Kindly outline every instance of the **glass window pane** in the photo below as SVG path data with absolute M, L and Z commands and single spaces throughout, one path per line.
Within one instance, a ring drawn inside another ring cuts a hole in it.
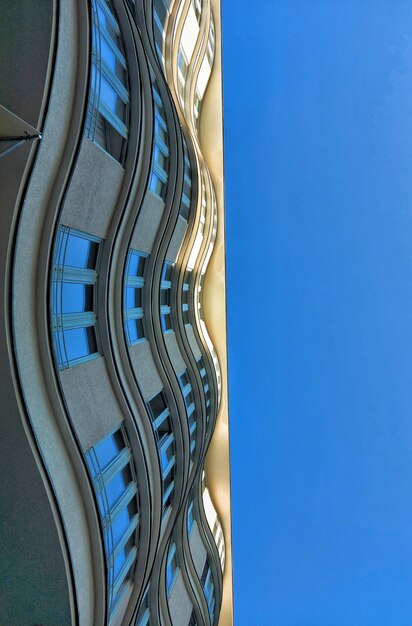
M 124 477 L 122 472 L 118 472 L 106 485 L 106 491 L 109 504 L 110 508 L 114 505 L 121 496 L 124 491 L 126 487 L 125 477 Z
M 99 463 L 101 469 L 104 469 L 119 453 L 124 447 L 124 443 L 123 438 L 119 430 L 114 434 L 106 438 L 98 443 L 94 447 Z
M 117 111 L 117 93 L 104 76 L 102 74 L 101 78 L 100 93 L 101 98 L 104 102 L 107 107 L 112 111 L 112 113 L 116 115 Z
M 113 535 L 114 545 L 117 545 L 124 534 L 127 530 L 130 523 L 130 518 L 127 506 L 118 516 L 112 525 L 112 529 Z
M 62 306 L 62 313 L 70 313 L 92 311 L 93 309 L 93 285 L 89 285 L 74 283 L 63 283 Z
M 127 320 L 127 326 L 128 338 L 130 342 L 132 342 L 137 341 L 139 337 L 138 336 L 136 322 L 138 320 L 130 319 L 132 320 Z
M 116 74 L 116 57 L 113 51 L 106 41 L 102 36 L 100 40 L 101 50 L 101 55 L 107 66 L 112 70 L 113 74 Z
M 64 339 L 67 355 L 68 360 L 70 361 L 86 356 L 90 353 L 89 346 L 88 337 L 86 332 L 86 328 L 78 328 L 74 329 L 64 330 Z

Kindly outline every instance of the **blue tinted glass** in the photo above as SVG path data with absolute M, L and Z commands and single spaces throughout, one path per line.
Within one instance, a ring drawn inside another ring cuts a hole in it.
M 117 455 L 121 449 L 119 446 L 119 444 L 114 435 L 112 435 L 97 444 L 94 447 L 101 469 L 105 468 Z
M 112 113 L 116 114 L 117 95 L 116 92 L 110 84 L 102 74 L 101 78 L 100 93 L 101 98 L 104 102 L 108 109 L 112 110 Z
M 87 336 L 86 328 L 77 328 L 75 329 L 69 329 L 64 331 L 64 339 L 67 355 L 68 360 L 70 361 L 89 355 L 89 346 Z
M 100 7 L 98 6 L 97 5 L 97 9 L 99 20 L 99 21 L 104 28 L 106 28 L 106 17 L 104 13 Z
M 64 264 L 69 266 L 81 268 L 86 268 L 89 255 L 90 242 L 85 238 L 70 234 L 67 239 L 67 244 L 65 252 Z
M 124 478 L 122 472 L 118 472 L 110 481 L 106 486 L 106 492 L 110 507 L 111 508 L 117 501 L 120 498 L 126 487 Z
M 153 171 L 151 175 L 149 187 L 152 192 L 156 192 L 156 190 L 158 179 L 157 175 L 156 175 Z
M 64 352 L 63 333 L 62 331 L 58 331 L 54 333 L 55 346 L 57 359 L 59 367 L 63 367 L 63 359 L 62 355 Z
M 107 66 L 112 70 L 115 75 L 116 71 L 116 57 L 113 51 L 102 36 L 100 40 L 101 50 L 101 55 Z
M 114 562 L 114 577 L 116 578 L 120 571 L 126 559 L 126 553 L 124 547 L 118 554 Z
M 112 526 L 113 537 L 114 541 L 114 545 L 118 544 L 120 540 L 127 530 L 130 523 L 130 518 L 127 507 L 121 511 L 121 512 L 113 523 Z
M 126 289 L 126 308 L 135 308 L 136 306 L 136 292 L 135 288 L 130 287 Z
M 139 255 L 135 254 L 136 253 L 131 253 L 129 259 L 128 271 L 128 275 L 135 276 L 137 276 L 139 263 Z
M 136 322 L 135 320 L 128 320 L 127 322 L 127 326 L 129 341 L 131 342 L 136 341 L 138 340 L 138 336 Z
M 85 293 L 86 293 L 85 289 L 86 285 L 82 284 L 72 283 L 64 283 L 62 298 L 62 312 L 67 313 L 82 312 L 87 310 L 85 306 L 86 302 Z

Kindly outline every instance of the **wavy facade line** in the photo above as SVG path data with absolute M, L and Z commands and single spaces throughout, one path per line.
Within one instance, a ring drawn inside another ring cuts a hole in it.
M 7 37 L 3 37 L 5 66 L 16 70 L 4 76 L 0 115 L 2 199 L 2 260 L 4 269 L 2 337 L 4 468 L 8 477 L 2 509 L 9 557 L 0 568 L 8 599 L 0 609 L 1 623 L 209 626 L 232 623 L 232 610 L 227 611 L 227 597 L 231 595 L 230 519 L 221 516 L 212 474 L 205 466 L 222 422 L 222 407 L 227 406 L 226 378 L 208 328 L 207 271 L 219 232 L 219 195 L 202 151 L 202 118 L 207 115 L 206 88 L 218 65 L 213 57 L 217 34 L 210 4 L 196 0 L 91 0 L 46 1 L 38 11 L 26 0 L 6 9 Z M 17 33 L 27 32 L 23 46 Z

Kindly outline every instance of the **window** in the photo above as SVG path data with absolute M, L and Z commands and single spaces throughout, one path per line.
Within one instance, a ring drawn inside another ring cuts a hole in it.
M 137 552 L 138 509 L 137 504 L 137 486 L 135 478 L 135 472 L 130 449 L 124 428 L 121 427 L 89 449 L 85 454 L 90 473 L 93 481 L 103 528 L 108 572 L 108 589 L 109 615 L 113 613 L 127 587 L 127 582 L 131 575 Z
M 64 369 L 99 356 L 96 333 L 96 315 L 95 311 L 96 295 L 97 268 L 99 252 L 100 239 L 62 225 L 58 229 L 55 247 L 54 262 L 52 282 L 52 319 L 55 353 L 59 369 Z
M 197 362 L 199 370 L 202 380 L 205 397 L 206 413 L 206 419 L 208 424 L 210 418 L 210 408 L 211 400 L 208 376 L 205 367 L 204 362 L 202 356 Z
M 191 196 L 191 184 L 192 186 L 191 177 L 191 171 L 186 141 L 183 139 L 184 153 L 184 179 L 183 190 L 180 208 L 180 215 L 187 220 L 189 215 L 190 210 Z
M 178 90 L 182 105 L 184 105 L 184 99 L 185 87 L 188 70 L 188 62 L 182 48 L 180 46 L 178 56 Z
M 128 256 L 124 285 L 124 318 L 126 337 L 129 345 L 133 345 L 145 340 L 145 332 L 143 318 L 144 314 L 143 307 L 144 274 L 147 258 L 147 254 L 131 249 Z
M 210 620 L 213 624 L 214 614 L 215 599 L 214 594 L 214 587 L 211 570 L 209 565 L 208 560 L 206 560 L 201 579 L 201 583 L 203 587 L 205 597 L 208 607 L 209 612 Z
M 170 596 L 173 586 L 178 574 L 179 570 L 177 559 L 176 548 L 176 544 L 173 542 L 171 545 L 168 553 L 166 569 L 166 587 L 168 595 Z
M 89 101 L 85 132 L 87 137 L 96 143 L 119 162 L 123 161 L 126 140 L 128 135 L 128 130 L 126 125 L 129 99 L 127 80 L 126 62 L 122 50 L 122 45 L 119 25 L 110 4 L 104 0 L 92 0 L 92 54 L 91 77 Z
M 156 437 L 163 484 L 163 514 L 164 516 L 172 501 L 174 490 L 175 456 L 175 443 L 170 414 L 163 391 L 161 391 L 148 401 L 147 405 Z
M 198 23 L 200 23 L 201 13 L 201 0 L 192 0 L 192 5 L 195 11 L 196 16 Z
M 150 620 L 149 596 L 149 587 L 144 595 L 141 603 L 137 620 L 137 626 L 149 626 Z
M 189 313 L 189 291 L 190 287 L 189 283 L 190 279 L 190 271 L 185 271 L 185 281 L 182 287 L 182 313 L 183 321 L 186 326 L 191 324 Z
M 213 17 L 211 14 L 210 30 L 209 33 L 207 48 L 206 53 L 210 66 L 214 65 L 213 64 L 214 53 L 215 41 L 215 33 Z
M 165 31 L 170 1 L 166 0 L 154 0 L 153 7 L 153 18 L 154 34 L 156 49 L 159 59 L 164 64 L 163 49 L 165 38 Z
M 194 515 L 194 504 L 192 500 L 189 504 L 187 514 L 187 531 L 189 536 L 190 536 L 193 530 L 194 522 L 195 522 Z
M 172 281 L 173 265 L 165 261 L 163 268 L 160 290 L 160 312 L 162 329 L 164 333 L 171 332 L 172 330 L 171 310 L 170 303 L 170 293 Z
M 149 189 L 155 194 L 164 200 L 166 193 L 166 185 L 168 177 L 169 157 L 168 137 L 166 121 L 164 115 L 163 108 L 163 104 L 155 84 L 153 84 L 152 88 L 154 103 L 154 132 L 151 173 L 149 183 Z
M 220 522 L 217 516 L 213 528 L 213 534 L 219 555 L 222 571 L 223 572 L 225 560 L 225 543 L 224 539 L 223 530 Z
M 193 458 L 196 443 L 196 429 L 197 425 L 194 398 L 187 369 L 178 376 L 179 383 L 182 391 L 185 404 L 189 430 L 190 442 L 190 453 Z

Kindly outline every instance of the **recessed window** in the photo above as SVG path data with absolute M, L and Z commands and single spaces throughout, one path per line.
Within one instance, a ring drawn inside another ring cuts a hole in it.
M 215 597 L 213 580 L 210 566 L 207 559 L 202 573 L 201 579 L 201 583 L 203 587 L 205 597 L 208 607 L 210 619 L 211 623 L 213 623 L 214 615 Z
M 189 504 L 187 514 L 187 527 L 188 535 L 190 536 L 193 530 L 194 522 L 195 522 L 194 515 L 194 504 L 192 500 Z
M 121 427 L 90 448 L 85 455 L 94 486 L 103 528 L 108 572 L 108 594 L 109 614 L 112 614 L 126 590 L 132 573 L 137 554 L 137 537 L 138 519 L 137 486 L 135 478 L 135 472 L 130 449 L 124 428 Z
M 60 225 L 58 231 L 55 248 L 52 287 L 52 318 L 55 354 L 59 369 L 64 369 L 94 358 L 99 354 L 97 345 L 95 308 L 98 254 L 101 240 L 88 234 Z
M 193 457 L 196 444 L 196 431 L 197 423 L 196 412 L 192 388 L 187 370 L 186 370 L 178 376 L 179 383 L 182 391 L 185 404 L 190 438 L 190 452 L 192 457 Z
M 168 262 L 165 262 L 163 268 L 160 289 L 160 311 L 162 331 L 165 333 L 172 331 L 172 324 L 170 300 L 170 292 L 172 283 L 173 265 Z
M 147 589 L 144 595 L 141 603 L 137 620 L 137 626 L 149 626 L 150 622 L 149 594 L 149 589 Z
M 151 173 L 149 183 L 149 189 L 155 194 L 164 200 L 166 192 L 166 185 L 168 177 L 169 161 L 169 152 L 167 127 L 163 109 L 163 104 L 159 93 L 154 82 L 152 88 L 154 103 L 154 130 Z
M 151 416 L 152 422 L 156 437 L 163 484 L 163 514 L 164 516 L 172 501 L 174 490 L 175 456 L 175 443 L 170 414 L 164 394 L 162 390 L 147 402 L 148 411 Z
M 124 287 L 124 316 L 126 337 L 129 345 L 133 345 L 137 343 L 145 340 L 144 316 L 143 303 L 144 277 L 147 255 L 141 252 L 131 249 L 129 252 L 126 268 Z
M 128 135 L 127 118 L 129 99 L 127 84 L 126 60 L 123 54 L 123 48 L 119 26 L 112 5 L 104 0 L 92 0 L 92 59 L 89 103 L 86 124 L 86 136 L 97 144 L 117 160 L 123 162 L 125 147 L 125 141 Z
M 166 572 L 166 589 L 169 596 L 171 592 L 179 571 L 179 569 L 176 551 L 176 544 L 172 543 L 169 550 L 167 559 Z

